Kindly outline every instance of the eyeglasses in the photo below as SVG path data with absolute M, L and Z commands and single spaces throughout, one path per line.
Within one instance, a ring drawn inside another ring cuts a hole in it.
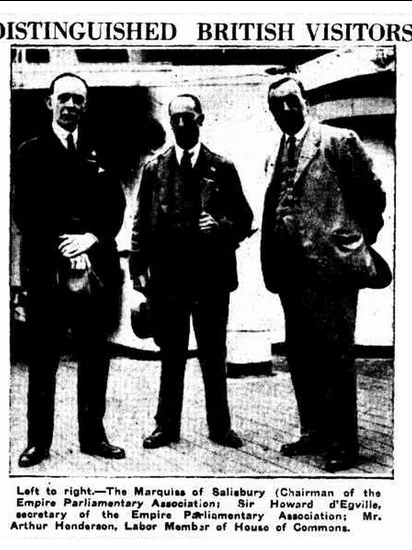
M 185 124 L 190 124 L 197 120 L 199 117 L 199 115 L 194 113 L 177 113 L 179 114 L 174 114 L 170 116 L 170 119 L 172 126 L 177 125 L 182 121 Z
M 58 96 L 58 101 L 62 103 L 66 103 L 72 99 L 73 103 L 78 106 L 83 106 L 86 102 L 87 101 L 85 97 L 79 94 L 64 93 L 59 95 Z

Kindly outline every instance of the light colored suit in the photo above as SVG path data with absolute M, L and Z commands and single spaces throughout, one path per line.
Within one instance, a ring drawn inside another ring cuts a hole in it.
M 357 288 L 376 285 L 372 282 L 377 273 L 368 245 L 373 244 L 383 224 L 382 213 L 385 207 L 385 195 L 381 188 L 381 183 L 373 171 L 371 162 L 357 135 L 350 130 L 333 128 L 312 121 L 303 140 L 294 179 L 294 193 L 298 201 L 291 216 L 286 215 L 284 221 L 292 238 L 298 242 L 300 259 L 305 270 L 302 274 L 305 278 L 309 275 L 321 283 L 349 284 Z M 282 267 L 278 264 L 274 209 L 277 205 L 276 198 L 279 191 L 276 176 L 276 158 L 274 154 L 267 159 L 266 174 L 269 186 L 266 197 L 262 228 L 262 266 L 267 288 L 275 293 L 282 287 Z M 288 286 L 290 279 L 283 282 Z
M 328 448 L 357 454 L 356 379 L 353 355 L 353 347 L 358 289 L 367 286 L 387 285 L 391 278 L 378 282 L 377 256 L 370 248 L 383 224 L 382 213 L 385 206 L 385 195 L 367 154 L 357 135 L 350 130 L 333 128 L 311 121 L 301 144 L 295 174 L 285 193 L 284 162 L 272 156 L 267 160 L 266 171 L 269 186 L 266 194 L 262 227 L 261 258 L 265 284 L 271 292 L 278 293 L 284 310 L 286 334 L 286 351 L 299 412 L 302 434 L 317 438 Z M 387 265 L 378 257 L 381 261 L 388 275 Z

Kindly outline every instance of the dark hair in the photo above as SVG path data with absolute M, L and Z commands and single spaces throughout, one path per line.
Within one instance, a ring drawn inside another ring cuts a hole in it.
M 48 92 L 49 97 L 52 93 L 53 95 L 56 82 L 61 79 L 66 77 L 75 78 L 79 80 L 83 83 L 85 87 L 87 92 L 89 90 L 87 82 L 81 77 L 80 76 L 73 73 L 67 72 L 65 72 L 55 77 L 51 83 Z
M 182 94 L 180 94 L 173 99 L 184 97 L 186 98 L 190 98 L 194 103 L 195 107 L 195 111 L 199 113 L 200 114 L 202 114 L 202 108 L 200 100 L 194 95 L 186 93 Z M 172 100 L 169 105 L 169 110 L 170 108 L 170 104 L 171 104 L 173 100 Z
M 285 75 L 276 80 L 270 84 L 268 91 L 268 96 L 269 98 L 270 94 L 271 91 L 276 89 L 283 84 L 289 81 L 291 81 L 295 82 L 298 86 L 301 92 L 303 98 L 306 99 L 306 91 L 301 81 L 296 77 L 292 75 Z

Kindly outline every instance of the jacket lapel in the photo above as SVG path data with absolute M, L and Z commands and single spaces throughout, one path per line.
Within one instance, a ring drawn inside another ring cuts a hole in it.
M 281 135 L 283 136 L 276 140 L 273 149 L 267 157 L 265 164 L 265 181 L 268 186 L 276 180 L 276 173 L 279 167 L 280 158 L 284 144 L 284 134 Z
M 169 190 L 171 178 L 176 171 L 176 163 L 174 147 L 170 147 L 159 160 L 158 181 L 157 197 L 159 206 L 165 215 L 169 208 Z
M 77 146 L 77 151 L 83 156 L 92 156 L 92 148 L 90 140 L 90 137 L 80 129 L 79 130 Z
M 45 135 L 49 146 L 56 153 L 62 153 L 64 154 L 66 150 L 64 146 L 53 130 L 51 126 Z
M 211 198 L 213 191 L 216 186 L 216 175 L 217 171 L 213 157 L 210 151 L 202 144 L 201 147 L 197 163 L 198 175 L 199 173 L 201 204 L 202 210 L 206 210 Z
M 302 146 L 300 151 L 298 163 L 294 179 L 295 184 L 301 176 L 304 171 L 316 155 L 319 149 L 320 141 L 321 140 L 320 133 L 320 129 L 318 124 L 311 122 L 303 140 Z
M 87 136 L 79 129 L 78 142 L 77 141 L 76 151 L 79 155 L 85 158 L 93 157 L 93 153 L 91 145 L 89 140 Z M 68 153 L 66 148 L 54 132 L 51 126 L 47 134 L 47 138 L 51 146 L 57 152 L 64 155 Z
M 169 192 L 171 175 L 176 174 L 172 179 L 176 178 L 175 182 L 174 197 L 175 203 L 181 201 L 182 191 L 182 181 L 180 180 L 178 171 L 176 171 L 177 165 L 174 146 L 167 150 L 159 161 L 158 184 L 157 196 L 161 210 L 165 213 L 169 210 Z M 206 209 L 210 201 L 217 183 L 216 178 L 217 170 L 213 155 L 204 145 L 201 145 L 198 159 L 194 168 L 199 179 L 201 202 L 202 209 Z

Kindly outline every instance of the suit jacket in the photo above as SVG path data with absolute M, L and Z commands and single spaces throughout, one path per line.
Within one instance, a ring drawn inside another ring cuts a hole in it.
M 280 238 L 279 227 L 275 225 L 276 210 L 279 199 L 279 182 L 276 177 L 276 161 L 273 156 L 268 159 L 266 169 L 269 185 L 266 195 L 262 225 L 261 257 L 263 274 L 266 286 L 272 292 L 310 280 L 323 284 L 327 282 L 360 286 L 368 286 L 367 279 L 376 276 L 375 265 L 368 246 L 376 241 L 377 235 L 383 224 L 382 213 L 385 207 L 385 195 L 381 188 L 381 183 L 373 171 L 371 162 L 358 136 L 351 130 L 334 128 L 311 121 L 303 140 L 293 185 L 296 202 L 292 216 L 286 223 L 289 229 L 288 239 Z
M 235 251 L 241 241 L 250 234 L 253 216 L 250 208 L 244 196 L 237 172 L 233 164 L 202 145 L 196 165 L 197 177 L 199 188 L 201 208 L 212 216 L 218 222 L 218 228 L 210 235 L 199 235 L 196 245 L 196 255 L 200 255 L 205 270 L 210 276 L 208 280 L 213 279 L 218 288 L 231 291 L 237 287 L 238 283 Z M 181 201 L 181 183 L 179 179 L 175 151 L 173 147 L 147 163 L 143 172 L 138 201 L 138 206 L 133 228 L 130 267 L 132 280 L 136 281 L 139 275 L 149 270 L 152 288 L 154 293 L 164 290 L 169 287 L 172 271 L 176 272 L 176 259 L 169 250 L 171 221 Z M 179 276 L 185 276 L 182 270 Z M 190 256 L 189 249 L 186 256 Z M 188 263 L 192 259 L 187 257 Z
M 104 286 L 118 285 L 120 278 L 120 267 L 114 238 L 120 229 L 124 215 L 125 201 L 120 182 L 115 180 L 102 166 L 100 159 L 87 141 L 80 134 L 77 151 L 73 154 L 67 151 L 50 127 L 48 132 L 24 143 L 20 146 L 13 164 L 13 173 L 14 203 L 13 207 L 14 219 L 22 235 L 22 277 L 24 286 L 45 291 L 56 286 L 56 273 L 61 259 L 57 249 L 60 235 L 64 233 L 80 233 L 91 232 L 98 238 L 98 242 L 88 252 L 94 270 Z

